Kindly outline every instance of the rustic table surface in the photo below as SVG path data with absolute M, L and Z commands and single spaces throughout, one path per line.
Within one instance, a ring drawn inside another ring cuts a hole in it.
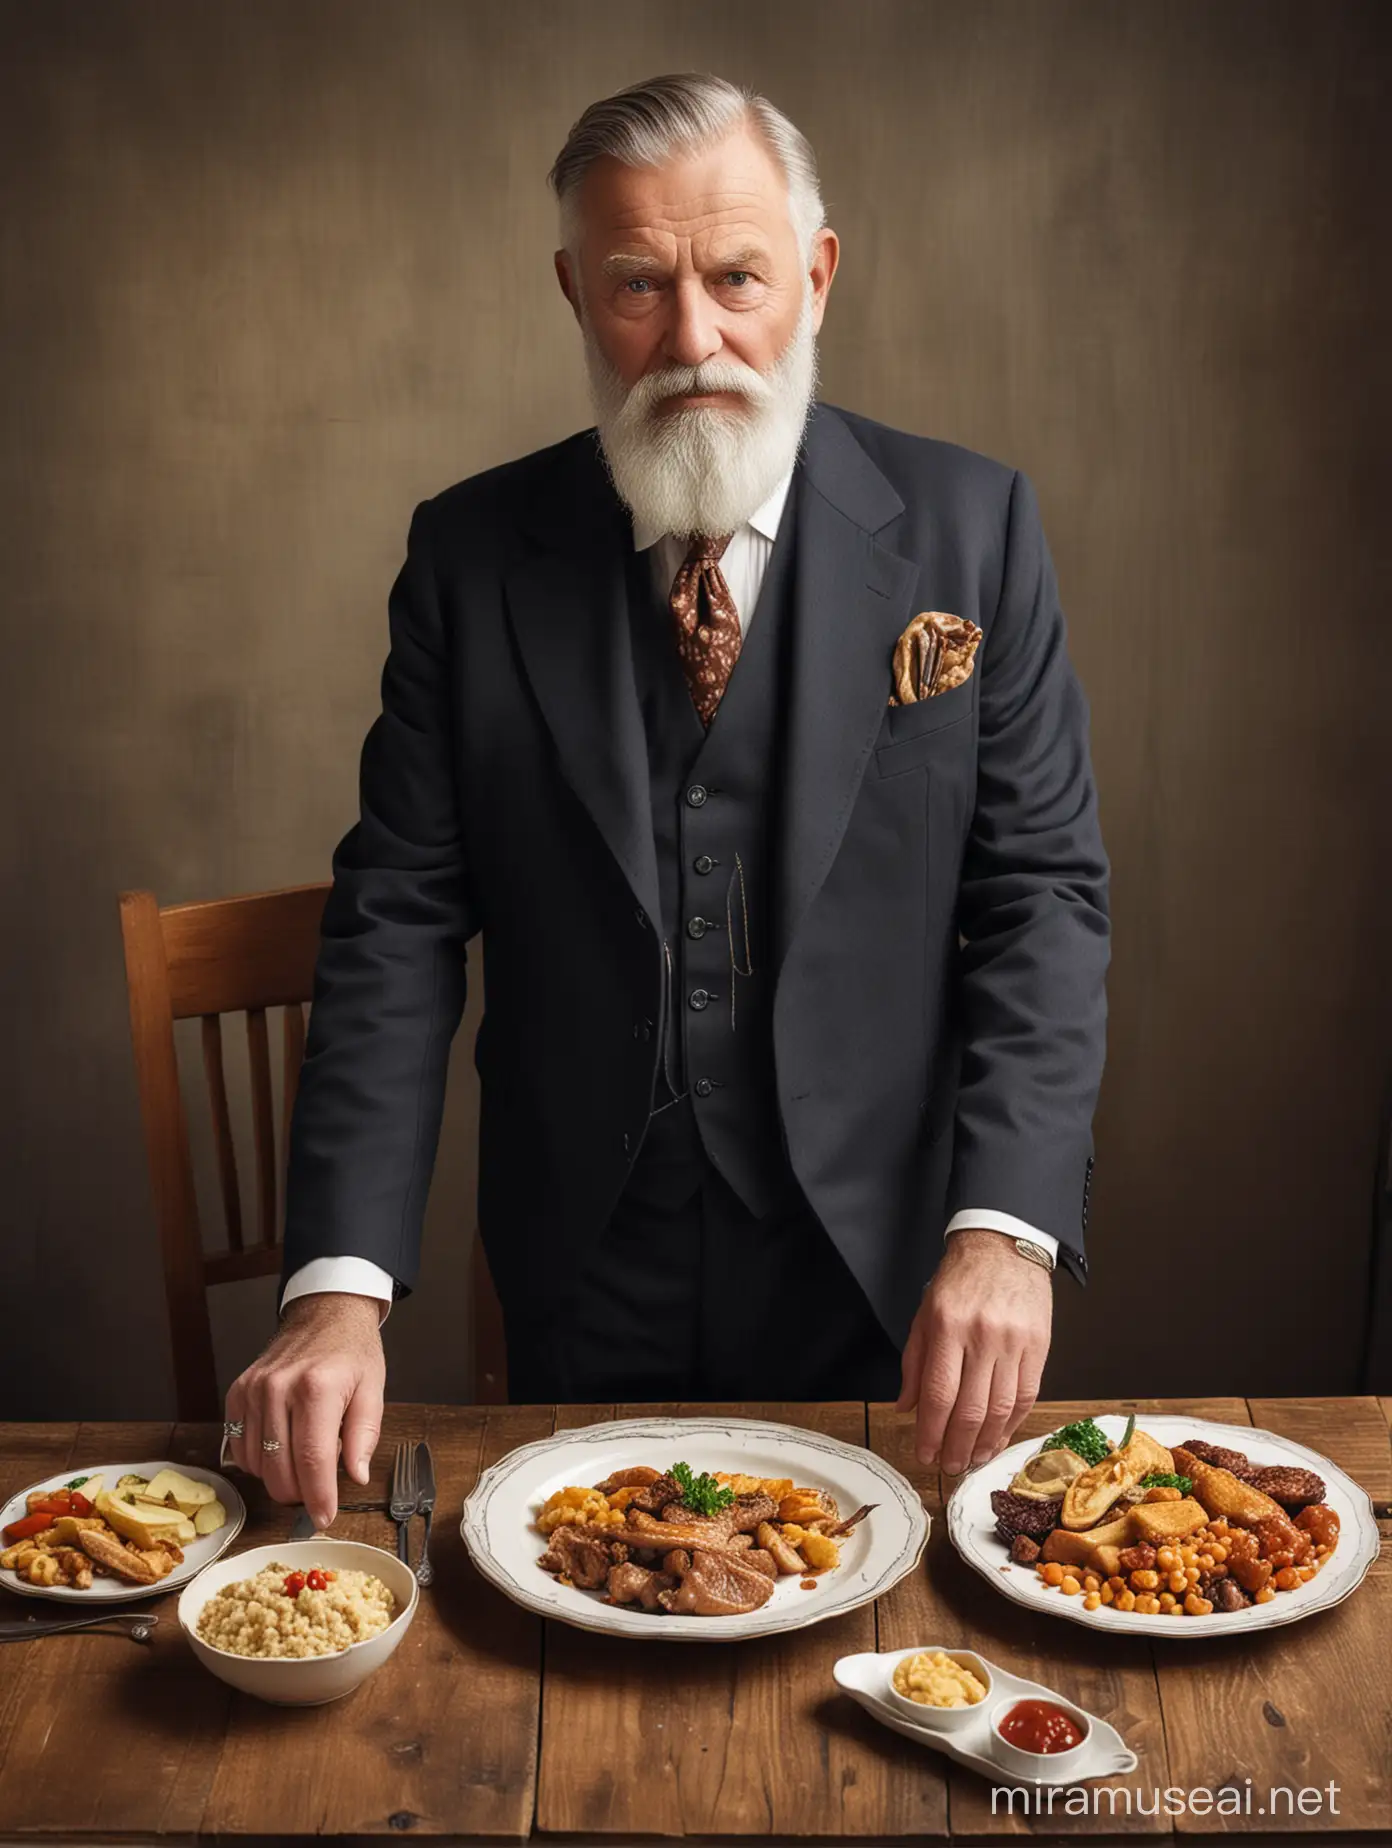
M 600 1637 L 526 1615 L 476 1576 L 458 1539 L 457 1510 L 481 1469 L 520 1443 L 597 1419 L 711 1407 L 390 1407 L 370 1493 L 381 1493 L 397 1438 L 428 1436 L 438 1466 L 437 1581 L 392 1661 L 343 1703 L 297 1711 L 257 1704 L 202 1671 L 178 1633 L 172 1595 L 153 1602 L 163 1621 L 147 1645 L 109 1634 L 57 1636 L 0 1649 L 0 1839 L 92 1842 L 308 1835 L 514 1839 L 559 1834 L 576 1843 L 655 1837 L 772 1842 L 1089 1836 L 1096 1840 L 1239 1832 L 1257 1840 L 1299 1832 L 1318 1842 L 1392 1841 L 1392 1400 L 1272 1400 L 1119 1401 L 1116 1410 L 1184 1413 L 1282 1432 L 1330 1456 L 1370 1492 L 1381 1518 L 1383 1554 L 1358 1592 L 1334 1610 L 1246 1641 L 1191 1643 L 1101 1634 L 1026 1612 L 996 1595 L 952 1554 L 939 1518 L 945 1484 L 914 1461 L 911 1420 L 877 1404 L 739 1405 L 720 1410 L 806 1425 L 876 1450 L 916 1483 L 935 1518 L 925 1564 L 877 1604 L 778 1638 L 703 1648 Z M 988 1783 L 877 1725 L 834 1686 L 830 1666 L 843 1653 L 949 1639 L 1051 1685 L 1117 1725 L 1141 1761 L 1090 1814 L 994 1815 Z M 88 1458 L 159 1456 L 215 1466 L 219 1433 L 211 1427 L 144 1424 L 0 1425 L 0 1481 L 8 1492 Z M 253 1482 L 244 1545 L 287 1536 L 294 1511 L 269 1504 Z M 334 1533 L 390 1546 L 395 1533 L 383 1516 L 341 1514 Z M 1242 1815 L 1197 1814 L 1191 1793 L 1248 1789 Z M 1090 1408 L 1060 1403 L 1037 1407 L 1023 1434 L 1039 1434 Z M 1270 1790 L 1321 1792 L 1320 1798 L 1281 1797 L 1272 1814 L 1259 1813 Z M 35 1602 L 0 1594 L 0 1616 L 34 1612 Z M 1156 1792 L 1186 1792 L 1182 1814 Z

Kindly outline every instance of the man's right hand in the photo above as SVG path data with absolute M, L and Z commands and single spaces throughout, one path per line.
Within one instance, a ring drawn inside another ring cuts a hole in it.
M 380 1333 L 381 1305 L 372 1297 L 328 1292 L 297 1297 L 287 1306 L 279 1332 L 261 1355 L 233 1383 L 227 1395 L 226 1419 L 245 1423 L 244 1435 L 228 1442 L 238 1466 L 262 1479 L 269 1493 L 279 1502 L 302 1502 L 319 1530 L 328 1528 L 337 1514 L 337 1471 L 340 1443 L 345 1467 L 355 1482 L 366 1484 L 383 1417 L 385 1362 Z M 263 1439 L 279 1440 L 280 1450 L 269 1454 L 261 1448 Z

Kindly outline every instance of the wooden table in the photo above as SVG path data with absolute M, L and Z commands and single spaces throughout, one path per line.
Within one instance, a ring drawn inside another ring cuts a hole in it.
M 398 1437 L 428 1435 L 440 1480 L 436 1583 L 392 1662 L 343 1703 L 298 1712 L 257 1704 L 203 1672 L 181 1639 L 168 1596 L 151 1644 L 109 1635 L 61 1636 L 0 1649 L 0 1840 L 93 1841 L 335 1835 L 387 1841 L 413 1836 L 512 1839 L 558 1834 L 584 1844 L 663 1836 L 769 1842 L 1089 1836 L 1096 1840 L 1240 1832 L 1257 1841 L 1297 1831 L 1318 1842 L 1392 1841 L 1392 1452 L 1387 1401 L 1365 1399 L 1122 1401 L 1114 1409 L 1189 1414 L 1281 1431 L 1329 1455 L 1370 1491 L 1382 1517 L 1383 1554 L 1358 1593 L 1336 1609 L 1253 1640 L 1197 1643 L 1104 1636 L 1012 1606 L 955 1559 L 939 1518 L 945 1484 L 914 1462 L 911 1421 L 875 1404 L 753 1405 L 719 1409 L 807 1425 L 872 1448 L 914 1480 L 935 1517 L 926 1564 L 876 1605 L 777 1639 L 703 1647 L 600 1638 L 526 1615 L 477 1577 L 464 1553 L 454 1516 L 480 1469 L 524 1441 L 603 1418 L 711 1407 L 391 1407 L 372 1486 L 380 1494 Z M 932 1640 L 960 1642 L 1052 1685 L 1115 1722 L 1140 1757 L 1140 1768 L 1084 1817 L 1056 1810 L 1052 1820 L 995 1812 L 987 1783 L 878 1726 L 833 1686 L 830 1666 L 841 1653 Z M 201 1425 L 0 1425 L 0 1479 L 10 1490 L 85 1460 L 122 1455 L 215 1463 L 219 1433 Z M 1245 1792 L 1251 1779 L 1250 1814 L 1169 1814 L 1161 1792 Z M 253 1483 L 245 1545 L 287 1536 L 293 1511 L 268 1503 Z M 1257 1808 L 1272 1789 L 1320 1792 L 1320 1808 L 1263 1818 Z M 394 1536 L 384 1517 L 341 1515 L 334 1532 L 387 1545 Z M 1039 1406 L 1024 1431 L 1039 1435 L 1088 1406 Z M 3 1615 L 36 1608 L 3 1594 Z

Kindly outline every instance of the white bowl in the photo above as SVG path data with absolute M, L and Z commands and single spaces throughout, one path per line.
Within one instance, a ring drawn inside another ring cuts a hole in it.
M 886 1684 L 886 1697 L 895 1708 L 919 1724 L 942 1730 L 951 1730 L 968 1723 L 986 1709 L 993 1691 L 993 1679 L 989 1668 L 980 1656 L 971 1650 L 951 1648 L 940 1644 L 930 1643 L 901 1650 L 886 1659 L 889 1675 Z M 894 1683 L 894 1674 L 900 1662 L 921 1654 L 933 1654 L 940 1652 L 978 1676 L 987 1691 L 983 1700 L 959 1708 L 945 1708 L 918 1702 L 900 1693 Z
M 319 1705 L 349 1694 L 394 1653 L 413 1617 L 420 1592 L 414 1574 L 396 1555 L 377 1547 L 344 1540 L 318 1538 L 300 1542 L 283 1541 L 223 1557 L 203 1570 L 179 1595 L 177 1619 L 195 1655 L 213 1674 L 239 1690 L 277 1705 Z M 203 1606 L 230 1584 L 254 1576 L 271 1563 L 306 1572 L 313 1566 L 372 1573 L 386 1585 L 396 1602 L 396 1612 L 385 1631 L 334 1654 L 301 1658 L 256 1658 L 240 1656 L 210 1645 L 196 1633 Z
M 1047 1777 L 1050 1782 L 1063 1781 L 1088 1754 L 1092 1725 L 1086 1712 L 1058 1694 L 1051 1693 L 1044 1696 L 1010 1696 L 998 1702 L 990 1715 L 989 1751 L 1003 1768 L 1021 1778 L 1033 1780 Z M 1068 1715 L 1080 1729 L 1082 1737 L 1078 1745 L 1063 1752 L 1039 1753 L 1025 1750 L 1004 1739 L 998 1729 L 1006 1714 L 1023 1700 L 1042 1698 Z

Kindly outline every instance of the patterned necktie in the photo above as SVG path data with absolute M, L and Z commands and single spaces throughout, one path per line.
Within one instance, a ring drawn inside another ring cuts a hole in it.
M 742 636 L 737 609 L 719 564 L 732 535 L 720 537 L 696 535 L 672 584 L 669 603 L 674 620 L 676 645 L 694 705 L 704 727 L 709 729 L 741 649 Z

